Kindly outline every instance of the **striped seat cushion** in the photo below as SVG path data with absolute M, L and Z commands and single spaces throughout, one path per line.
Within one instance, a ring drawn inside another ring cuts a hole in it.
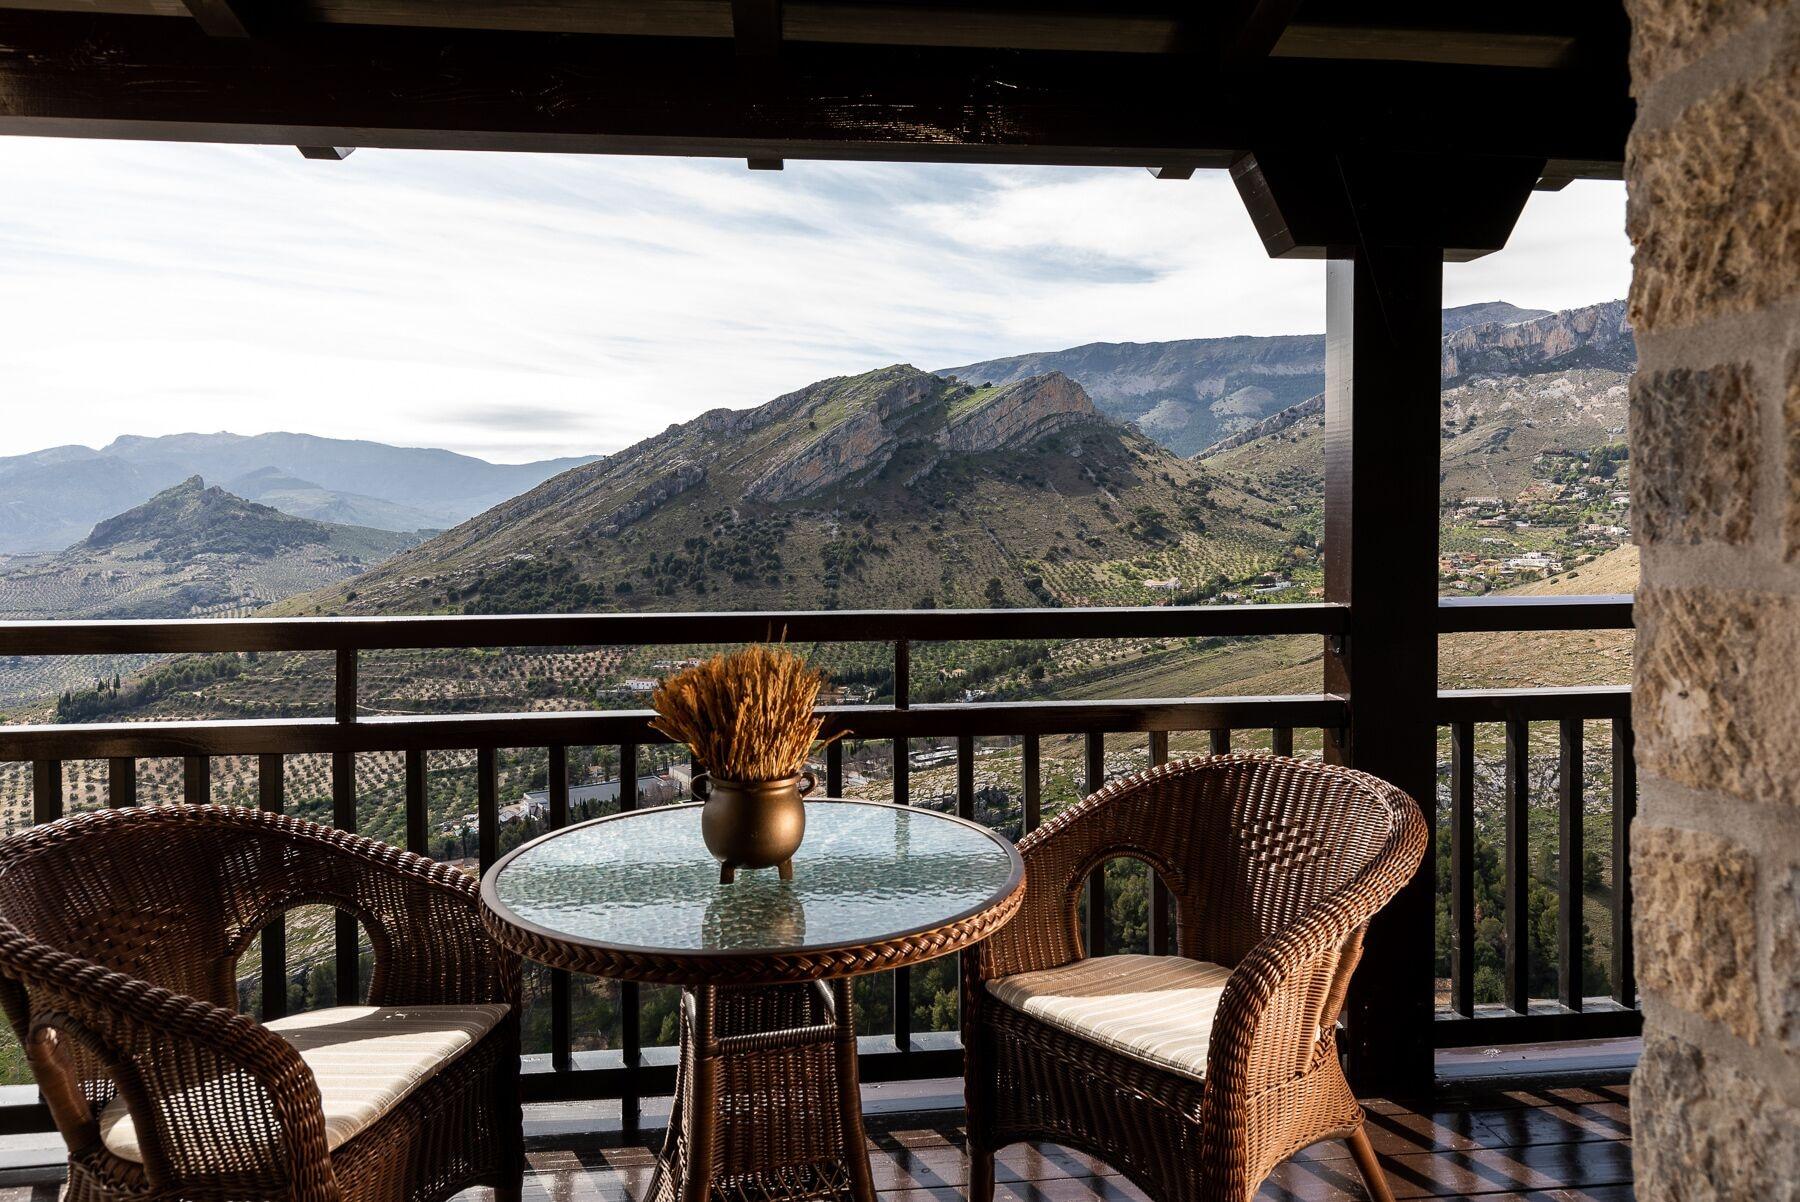
M 1212 1024 L 1231 971 L 1221 965 L 1177 957 L 1126 954 L 1088 958 L 1057 968 L 1008 976 L 987 982 L 987 989 L 1002 1003 L 1047 1024 L 1130 1057 L 1197 1080 L 1204 1080 Z
M 508 1015 L 507 1005 L 490 1004 L 395 1007 L 349 1006 L 329 1008 L 274 1020 L 265 1025 L 293 1045 L 313 1072 L 318 1085 L 329 1148 L 334 1150 L 396 1108 L 409 1094 L 475 1044 Z M 100 1119 L 102 1141 L 107 1150 L 125 1160 L 142 1163 L 143 1155 L 135 1125 L 121 1097 L 115 1097 L 103 1110 Z M 171 1112 L 182 1105 L 180 1099 L 170 1099 Z

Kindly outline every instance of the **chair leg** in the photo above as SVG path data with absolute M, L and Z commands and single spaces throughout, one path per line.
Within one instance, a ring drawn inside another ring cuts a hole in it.
M 1359 1126 L 1348 1138 L 1347 1142 L 1370 1197 L 1376 1202 L 1395 1202 L 1365 1129 Z
M 980 1147 L 971 1139 L 968 1150 L 970 1165 L 969 1187 L 967 1197 L 969 1202 L 992 1202 L 995 1189 L 995 1153 L 992 1148 Z

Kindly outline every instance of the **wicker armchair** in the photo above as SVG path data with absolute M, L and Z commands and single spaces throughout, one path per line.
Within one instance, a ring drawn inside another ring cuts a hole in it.
M 0 997 L 69 1151 L 69 1199 L 437 1200 L 476 1184 L 493 1185 L 499 1198 L 519 1198 L 523 1169 L 519 1074 L 519 962 L 490 942 L 477 913 L 477 883 L 464 873 L 377 842 L 295 819 L 238 807 L 170 805 L 86 813 L 27 830 L 0 842 Z M 261 1024 L 236 1013 L 236 963 L 266 922 L 293 906 L 327 904 L 356 917 L 374 947 L 370 1007 L 338 1007 Z
M 1363 1113 L 1337 1062 L 1334 1030 L 1367 921 L 1416 872 L 1426 847 L 1427 829 L 1417 806 L 1400 791 L 1364 773 L 1288 759 L 1233 755 L 1178 763 L 1117 780 L 1021 840 L 1029 891 L 1017 919 L 981 946 L 966 977 L 964 998 L 971 1202 L 990 1202 L 995 1149 L 1028 1138 L 1066 1144 L 1101 1157 L 1161 1202 L 1251 1198 L 1273 1166 L 1308 1144 L 1331 1138 L 1346 1138 L 1371 1194 L 1385 1202 L 1391 1197 L 1363 1129 Z M 1121 854 L 1145 861 L 1164 879 L 1176 908 L 1176 957 L 1085 957 L 1076 914 L 1080 891 L 1091 869 Z

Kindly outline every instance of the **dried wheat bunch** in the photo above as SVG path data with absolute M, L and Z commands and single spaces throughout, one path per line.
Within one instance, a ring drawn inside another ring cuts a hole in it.
M 798 656 L 779 647 L 754 645 L 712 658 L 662 681 L 650 696 L 658 717 L 649 724 L 653 729 L 688 746 L 713 778 L 741 782 L 760 782 L 790 777 L 802 771 L 808 752 L 818 739 L 823 720 L 813 713 L 824 676 Z

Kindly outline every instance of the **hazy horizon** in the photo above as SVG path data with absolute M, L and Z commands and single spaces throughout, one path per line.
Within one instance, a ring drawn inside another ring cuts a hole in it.
M 1323 263 L 1267 259 L 1224 171 L 1159 182 L 1141 170 L 790 162 L 782 173 L 749 172 L 735 161 L 360 150 L 346 162 L 309 162 L 290 149 L 9 138 L 0 153 L 9 189 L 0 199 L 0 313 L 11 334 L 0 353 L 12 405 L 0 457 L 71 444 L 100 448 L 121 435 L 292 432 L 450 450 L 502 463 L 612 452 L 708 409 L 750 407 L 819 379 L 906 361 L 925 369 L 1091 343 L 1320 332 L 1324 326 Z M 1554 311 L 1624 296 L 1630 274 L 1622 184 L 1577 183 L 1558 193 L 1535 193 L 1506 252 L 1444 269 L 1445 306 L 1496 300 Z

